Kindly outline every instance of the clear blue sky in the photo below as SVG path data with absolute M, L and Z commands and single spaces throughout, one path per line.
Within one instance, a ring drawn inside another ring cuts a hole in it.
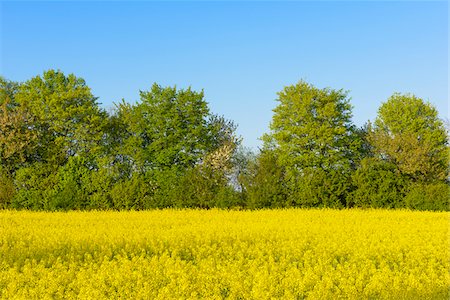
M 378 106 L 394 92 L 411 92 L 431 102 L 438 108 L 441 117 L 448 117 L 448 6 L 446 2 L 240 2 L 29 2 L 2 1 L 1 6 L 1 75 L 12 80 L 23 81 L 52 68 L 84 78 L 105 109 L 121 99 L 132 102 L 138 100 L 138 91 L 149 89 L 153 81 L 163 85 L 176 85 L 181 88 L 192 86 L 196 91 L 203 88 L 212 111 L 235 121 L 239 126 L 238 132 L 244 137 L 244 144 L 254 148 L 261 144 L 258 139 L 268 128 L 276 102 L 276 93 L 284 87 L 303 79 L 320 87 L 342 88 L 350 91 L 353 106 L 354 122 L 358 125 L 375 118 Z

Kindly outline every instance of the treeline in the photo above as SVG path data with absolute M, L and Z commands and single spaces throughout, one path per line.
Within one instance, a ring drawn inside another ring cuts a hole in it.
M 212 113 L 202 92 L 154 84 L 149 90 L 140 92 L 140 101 L 134 104 L 123 101 L 115 104 L 115 109 L 109 113 L 102 109 L 83 79 L 51 70 L 20 84 L 0 77 L 0 207 L 33 210 L 146 209 L 171 207 L 222 208 L 329 207 L 374 207 L 449 210 L 449 156 L 448 133 L 435 108 L 414 95 L 395 94 L 382 104 L 375 121 L 358 129 L 352 122 L 352 110 L 346 90 L 319 89 L 303 81 L 283 89 L 278 95 L 278 105 L 275 109 L 269 132 L 263 136 L 264 146 L 256 153 L 242 147 L 233 122 Z

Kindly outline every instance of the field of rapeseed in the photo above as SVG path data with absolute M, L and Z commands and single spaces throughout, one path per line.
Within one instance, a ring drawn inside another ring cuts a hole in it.
M 178 299 L 197 298 L 220 299 L 267 299 L 272 298 L 295 299 L 333 299 L 337 298 L 366 299 L 448 299 L 450 295 L 449 213 L 375 210 L 311 210 L 290 209 L 254 211 L 189 210 L 170 210 L 139 212 L 76 212 L 60 213 L 0 211 L 0 299 L 56 299 L 60 298 L 101 299 L 129 298 L 134 299 Z

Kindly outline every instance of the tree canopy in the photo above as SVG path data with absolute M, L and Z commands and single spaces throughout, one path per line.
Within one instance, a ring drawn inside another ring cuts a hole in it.
M 195 91 L 190 88 L 164 87 L 155 83 L 147 90 L 141 91 L 139 101 L 132 104 L 122 99 L 110 114 L 103 110 L 83 78 L 53 70 L 49 70 L 20 84 L 0 77 L 0 208 L 47 210 L 92 209 L 144 209 L 174 207 L 220 208 L 331 207 L 375 207 L 450 210 L 448 173 L 450 164 L 448 134 L 434 107 L 416 96 L 407 94 L 395 94 L 382 104 L 374 121 L 358 129 L 352 122 L 352 108 L 348 92 L 341 89 L 318 88 L 304 81 L 283 88 L 279 93 L 269 132 L 263 136 L 264 147 L 256 153 L 242 147 L 234 122 L 211 112 L 203 91 Z
M 376 119 L 370 135 L 370 140 L 378 157 L 395 165 L 400 173 L 408 176 L 417 181 L 423 181 L 430 182 L 438 180 L 444 180 L 448 177 L 449 159 L 448 137 L 443 122 L 438 117 L 437 111 L 432 105 L 413 95 L 405 94 L 395 94 L 379 107 L 378 115 Z
M 355 155 L 357 139 L 353 136 L 355 128 L 351 122 L 352 112 L 348 93 L 342 90 L 320 89 L 301 80 L 297 84 L 285 87 L 278 95 L 278 105 L 274 110 L 273 120 L 270 126 L 271 132 L 265 136 L 266 143 L 273 140 L 279 153 L 280 163 L 289 169 L 299 171 L 309 167 L 327 170 L 349 168 Z
M 151 170 L 168 168 L 175 166 L 181 168 L 193 167 L 204 159 L 206 155 L 220 147 L 226 142 L 231 141 L 235 128 L 233 123 L 210 113 L 207 103 L 204 98 L 203 92 L 195 92 L 189 88 L 185 90 L 174 87 L 163 88 L 155 83 L 149 91 L 141 91 L 141 101 L 134 105 L 123 102 L 118 105 L 118 115 L 125 124 L 127 133 L 124 142 L 124 148 L 125 154 L 131 157 L 138 167 Z
M 43 76 L 37 76 L 19 85 L 13 101 L 23 110 L 28 112 L 33 117 L 33 124 L 27 125 L 36 132 L 39 140 L 34 160 L 51 162 L 57 165 L 63 165 L 70 156 L 78 155 L 97 151 L 103 132 L 103 126 L 106 116 L 105 112 L 99 108 L 96 97 L 94 97 L 83 79 L 79 78 L 72 74 L 67 76 L 59 71 L 50 70 L 43 73 Z

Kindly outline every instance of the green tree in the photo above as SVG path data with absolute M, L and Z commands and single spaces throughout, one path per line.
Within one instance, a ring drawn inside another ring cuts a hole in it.
M 189 88 L 185 90 L 168 87 L 164 88 L 154 83 L 150 91 L 141 91 L 141 101 L 134 105 L 123 102 L 118 105 L 117 115 L 124 123 L 127 131 L 122 152 L 131 159 L 139 170 L 155 170 L 176 167 L 183 169 L 195 166 L 209 153 L 214 151 L 233 139 L 235 129 L 235 125 L 221 117 L 212 115 L 204 98 L 203 92 L 195 92 Z
M 235 134 L 236 127 L 233 122 L 229 121 L 222 117 L 210 113 L 207 103 L 204 98 L 203 92 L 196 92 L 189 89 L 178 89 L 174 87 L 162 87 L 154 83 L 150 91 L 141 92 L 141 101 L 135 104 L 130 104 L 123 101 L 117 105 L 117 110 L 112 125 L 113 131 L 112 136 L 118 136 L 115 140 L 123 141 L 117 145 L 117 151 L 113 155 L 115 164 L 130 165 L 130 176 L 134 177 L 136 173 L 143 175 L 146 179 L 149 186 L 149 193 L 143 207 L 194 206 L 211 207 L 216 204 L 216 193 L 227 186 L 228 176 L 232 167 L 232 158 L 236 148 L 240 141 Z M 191 187 L 182 186 L 196 182 L 197 186 Z
M 229 207 L 243 205 L 238 196 L 238 192 L 232 184 L 231 180 L 234 169 L 233 153 L 236 151 L 236 140 L 230 139 L 215 150 L 207 154 L 203 159 L 201 163 L 190 169 L 183 175 L 180 184 L 179 202 L 182 206 L 207 208 L 216 207 Z
M 55 196 L 57 192 L 57 186 L 58 182 L 57 178 L 57 174 L 54 166 L 46 163 L 36 162 L 28 166 L 18 169 L 15 174 L 14 181 L 17 191 L 12 200 L 11 205 L 13 208 L 39 210 L 54 210 L 59 208 L 55 206 Z
M 16 82 L 11 81 L 1 76 L 0 77 L 0 105 L 4 103 L 5 102 L 9 102 L 13 105 L 17 104 L 14 101 L 16 92 L 17 92 L 19 84 Z
M 16 103 L 31 114 L 35 120 L 35 129 L 38 133 L 39 139 L 39 148 L 35 150 L 36 160 L 48 162 L 55 166 L 63 165 L 70 156 L 94 153 L 100 148 L 103 131 L 103 127 L 107 114 L 99 108 L 96 97 L 94 97 L 83 79 L 79 78 L 72 74 L 66 76 L 61 71 L 50 70 L 45 72 L 41 76 L 37 76 L 19 85 L 15 98 Z
M 271 133 L 263 139 L 267 141 L 271 140 L 277 148 L 279 152 L 280 163 L 287 167 L 288 171 L 298 171 L 308 167 L 319 168 L 325 171 L 350 168 L 353 164 L 353 159 L 360 140 L 355 137 L 355 129 L 351 121 L 351 108 L 347 92 L 341 90 L 319 89 L 305 82 L 301 81 L 294 85 L 286 87 L 278 95 L 279 104 L 274 110 L 274 115 L 270 127 Z
M 404 199 L 404 205 L 411 209 L 429 210 L 450 211 L 450 187 L 448 183 L 444 182 L 434 182 L 432 183 L 414 183 L 410 186 L 407 194 Z
M 351 111 L 352 107 L 347 92 L 328 88 L 320 89 L 301 80 L 295 85 L 286 87 L 278 95 L 278 105 L 274 110 L 273 120 L 270 126 L 271 132 L 263 137 L 267 147 L 271 147 L 277 150 L 279 164 L 286 169 L 286 178 L 290 187 L 290 202 L 300 205 L 331 205 L 335 206 L 345 205 L 348 185 L 346 182 L 351 172 L 356 166 L 360 157 L 359 152 L 362 143 L 358 133 L 351 121 Z M 316 193 L 319 188 L 327 188 L 320 196 Z
M 238 192 L 241 199 L 242 206 L 244 206 L 247 200 L 247 192 L 246 185 L 248 180 L 254 176 L 256 161 L 257 157 L 253 150 L 244 146 L 240 145 L 236 150 L 233 155 L 231 159 L 231 164 L 232 166 L 230 176 L 230 185 Z
M 369 136 L 369 140 L 373 147 L 374 153 L 380 158 L 395 165 L 399 174 L 406 175 L 414 181 L 426 182 L 441 181 L 446 180 L 448 176 L 449 158 L 448 138 L 446 132 L 443 122 L 438 118 L 438 112 L 432 105 L 413 95 L 405 94 L 395 94 L 379 107 L 378 115 Z
M 194 165 L 204 154 L 207 147 L 205 139 L 208 135 L 206 121 L 209 111 L 206 102 L 203 98 L 203 92 L 199 93 L 195 92 L 190 89 L 184 90 L 178 90 L 174 87 L 163 88 L 155 83 L 149 92 L 141 91 L 141 102 L 135 105 L 131 105 L 124 102 L 120 104 L 118 113 L 128 127 L 129 135 L 125 142 L 125 151 L 141 169 L 159 169 L 176 165 L 183 168 Z
M 26 165 L 31 161 L 34 150 L 37 145 L 37 135 L 35 123 L 35 119 L 29 111 L 18 105 L 15 99 L 15 96 L 19 88 L 19 84 L 0 77 L 0 165 L 3 169 L 4 174 L 9 173 L 14 174 L 15 170 Z
M 32 114 L 22 107 L 15 104 L 10 98 L 6 98 L 0 105 L 0 164 L 4 169 L 4 171 L 9 171 L 12 175 L 19 168 L 30 164 L 34 159 L 35 154 L 34 153 L 38 146 L 38 141 L 39 133 L 36 127 L 36 121 Z
M 319 168 L 313 168 L 309 167 L 302 170 L 301 176 L 291 177 L 289 179 L 289 189 L 288 202 L 292 205 L 302 207 L 326 207 L 341 208 L 349 205 L 349 201 L 348 196 L 351 190 L 350 173 L 331 169 L 332 170 L 325 171 Z

